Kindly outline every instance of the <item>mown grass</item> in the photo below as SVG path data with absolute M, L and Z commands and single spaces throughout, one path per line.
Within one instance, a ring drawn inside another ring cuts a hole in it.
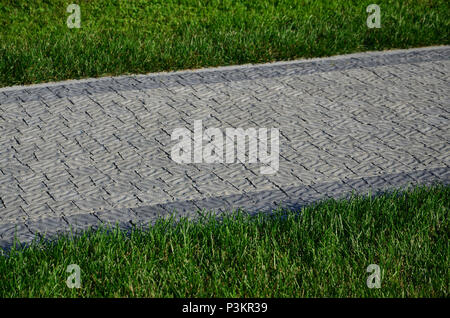
M 62 237 L 53 244 L 41 245 L 37 244 L 23 249 L 13 249 L 6 255 L 0 257 L 0 297 L 242 297 L 447 297 L 449 281 L 449 223 L 450 187 L 446 186 L 416 187 L 404 192 L 395 192 L 376 197 L 356 196 L 349 200 L 330 200 L 296 211 L 278 211 L 272 215 L 250 216 L 240 212 L 220 220 L 210 217 L 197 222 L 187 221 L 175 222 L 163 220 L 145 230 L 137 229 L 128 234 L 117 229 L 109 233 L 104 230 L 92 231 L 76 238 Z M 381 289 L 369 289 L 365 283 L 369 275 L 366 271 L 368 264 L 378 264 L 382 270 Z M 81 269 L 81 289 L 69 289 L 66 285 L 68 264 L 78 264 Z
M 132 73 L 142 73 L 212 66 L 287 60 L 303 57 L 317 57 L 361 51 L 416 47 L 449 43 L 450 2 L 445 0 L 376 0 L 381 9 L 381 29 L 369 29 L 366 24 L 367 16 L 366 7 L 375 1 L 369 0 L 273 0 L 243 1 L 221 0 L 168 0 L 142 1 L 132 0 L 110 1 L 104 0 L 86 1 L 75 1 L 81 8 L 81 29 L 69 29 L 66 25 L 68 14 L 65 9 L 73 0 L 32 1 L 20 0 L 14 1 L 0 0 L 0 86 Z

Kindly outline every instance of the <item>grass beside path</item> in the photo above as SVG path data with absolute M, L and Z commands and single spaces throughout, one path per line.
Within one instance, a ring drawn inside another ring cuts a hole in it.
M 55 244 L 43 246 L 35 245 L 23 250 L 12 250 L 8 256 L 0 256 L 0 297 L 255 297 L 447 297 L 449 284 L 449 226 L 450 186 L 435 186 L 430 188 L 422 187 L 376 197 L 355 197 L 350 200 L 328 201 L 305 208 L 299 213 L 280 211 L 273 215 L 250 216 L 240 213 L 219 222 L 214 218 L 208 218 L 200 222 L 184 221 L 177 223 L 162 221 L 144 231 L 134 230 L 129 237 L 119 230 L 107 234 L 103 231 L 91 232 L 74 239 L 62 237 Z M 81 267 L 81 289 L 68 289 L 66 267 L 75 263 Z M 369 289 L 366 284 L 369 274 L 365 271 L 370 263 L 381 267 L 381 289 Z
M 81 7 L 81 29 L 70 29 L 65 25 L 69 14 L 65 10 L 72 0 L 36 1 L 20 0 L 14 1 L 0 0 L 0 87 L 13 85 L 132 73 L 142 73 L 223 65 L 267 62 L 277 60 L 287 60 L 304 57 L 317 57 L 362 51 L 450 44 L 450 2 L 446 0 L 376 0 L 381 9 L 381 29 L 369 29 L 366 24 L 368 14 L 365 9 L 374 0 L 268 0 L 250 1 L 212 0 L 208 1 L 172 0 L 139 1 L 135 0 L 109 1 L 105 0 L 75 1 Z

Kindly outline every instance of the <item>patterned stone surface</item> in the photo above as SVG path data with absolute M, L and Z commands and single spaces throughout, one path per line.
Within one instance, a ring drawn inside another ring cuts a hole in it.
M 71 81 L 0 89 L 0 240 L 2 247 L 10 244 L 14 237 L 26 243 L 37 234 L 50 236 L 72 230 L 76 231 L 101 224 L 119 224 L 125 228 L 138 224 L 148 224 L 175 211 L 178 216 L 198 217 L 198 209 L 225 211 L 240 207 L 252 212 L 272 209 L 280 205 L 294 208 L 328 197 L 342 197 L 354 192 L 378 191 L 413 184 L 450 183 L 450 46 L 355 54 L 319 59 L 201 70 Z M 203 128 L 278 128 L 280 133 L 279 171 L 273 175 L 260 174 L 261 163 L 238 162 L 209 164 L 205 163 L 178 164 L 171 159 L 171 148 L 177 142 L 170 140 L 173 129 L 185 127 L 192 132 L 194 120 L 202 120 Z

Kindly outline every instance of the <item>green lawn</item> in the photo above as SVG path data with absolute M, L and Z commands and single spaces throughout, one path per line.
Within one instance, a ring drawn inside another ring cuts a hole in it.
M 10 251 L 9 256 L 0 256 L 0 297 L 114 297 L 308 297 L 448 297 L 449 277 L 449 226 L 450 186 L 435 186 L 430 188 L 422 187 L 375 197 L 355 197 L 348 201 L 328 201 L 305 208 L 299 212 L 280 211 L 270 216 L 261 214 L 253 217 L 240 213 L 224 218 L 221 223 L 215 218 L 206 218 L 201 222 L 183 221 L 178 223 L 162 221 L 146 230 L 134 230 L 129 237 L 119 230 L 109 234 L 104 231 L 91 232 L 74 239 L 61 238 L 53 244 Z M 369 289 L 365 284 L 369 275 L 366 271 L 368 264 L 378 264 L 381 269 L 381 289 Z M 65 270 L 70 263 L 81 267 L 81 289 L 69 289 L 65 282 L 69 274 Z
M 284 1 L 266 0 L 242 1 L 195 0 L 119 1 L 96 0 L 92 1 L 55 0 L 17 1 L 0 0 L 0 86 L 4 86 L 117 74 L 150 72 L 247 63 L 253 63 L 332 55 L 361 51 L 449 44 L 450 1 L 446 0 L 313 0 Z M 81 29 L 69 29 L 66 25 L 67 16 L 66 7 L 73 2 L 81 5 Z M 368 29 L 366 7 L 375 1 L 381 8 L 381 29 Z

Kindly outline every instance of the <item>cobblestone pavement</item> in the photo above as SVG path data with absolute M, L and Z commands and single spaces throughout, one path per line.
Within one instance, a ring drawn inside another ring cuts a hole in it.
M 195 217 L 197 209 L 211 209 L 217 212 L 242 207 L 251 212 L 259 210 L 267 211 L 280 205 L 294 208 L 327 197 L 347 196 L 352 190 L 362 193 L 382 191 L 392 187 L 404 187 L 410 184 L 440 182 L 450 184 L 450 46 L 354 54 L 328 58 L 235 67 L 71 81 L 0 89 L 0 246 L 9 246 L 15 235 L 21 242 L 28 242 L 37 234 L 51 237 L 57 233 L 117 222 L 125 228 L 135 224 L 146 224 L 175 211 L 177 216 Z M 203 127 L 236 128 L 262 127 L 279 129 L 279 171 L 274 174 L 260 174 L 260 163 L 202 163 L 180 164 L 171 159 L 171 149 L 176 142 L 170 139 L 175 128 L 186 127 L 192 132 L 194 120 L 202 120 Z

